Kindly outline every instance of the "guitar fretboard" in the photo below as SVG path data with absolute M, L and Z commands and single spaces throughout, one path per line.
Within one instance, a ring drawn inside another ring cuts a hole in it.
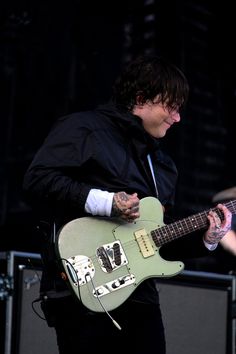
M 205 229 L 208 227 L 209 223 L 207 216 L 210 210 L 215 211 L 219 216 L 222 221 L 223 219 L 223 213 L 217 208 L 212 208 L 207 211 L 201 212 L 183 219 L 151 231 L 151 235 L 156 246 L 159 247 L 169 242 L 200 229 Z M 232 214 L 236 214 L 236 200 L 232 200 L 232 201 L 225 203 L 226 207 L 230 210 Z

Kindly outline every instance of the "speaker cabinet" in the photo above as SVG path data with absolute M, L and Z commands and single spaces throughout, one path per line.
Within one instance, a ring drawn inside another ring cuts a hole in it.
M 4 354 L 58 354 L 58 350 L 56 342 L 56 336 L 53 328 L 48 327 L 40 307 L 40 303 L 36 301 L 39 297 L 39 291 L 40 279 L 42 271 L 41 264 L 41 260 L 38 254 L 11 251 L 9 252 L 0 254 L 1 262 L 5 259 L 8 279 L 11 279 L 11 290 L 5 301 L 5 335 Z
M 236 334 L 235 327 L 235 276 L 201 272 L 185 271 L 174 278 L 166 279 L 157 279 L 156 284 L 159 291 L 164 324 L 166 332 L 167 354 L 235 354 L 235 338 Z
M 235 321 L 236 276 L 192 271 L 184 271 L 180 274 L 170 278 L 158 278 L 155 283 L 159 291 L 167 344 L 167 354 L 235 354 L 236 320 Z M 43 315 L 39 302 L 35 302 L 33 310 L 32 304 L 39 297 L 39 286 L 41 274 L 41 260 L 38 254 L 11 251 L 0 253 L 0 284 L 6 283 L 0 287 L 1 302 L 1 307 L 6 309 L 0 313 L 1 323 L 5 323 L 5 328 L 1 327 L 1 335 L 4 331 L 6 336 L 0 336 L 5 339 L 3 354 L 58 354 L 54 329 L 48 327 L 45 320 L 41 319 Z M 154 338 L 153 343 L 153 354 L 156 346 Z

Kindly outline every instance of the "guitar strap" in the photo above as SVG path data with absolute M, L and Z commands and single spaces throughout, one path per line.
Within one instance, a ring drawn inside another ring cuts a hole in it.
M 151 172 L 154 183 L 156 193 L 157 199 L 159 195 L 156 182 L 154 171 L 152 162 L 150 154 L 149 155 L 148 153 L 147 158 Z

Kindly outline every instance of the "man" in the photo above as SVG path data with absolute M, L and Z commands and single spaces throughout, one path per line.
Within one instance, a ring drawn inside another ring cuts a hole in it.
M 29 167 L 24 180 L 24 188 L 35 209 L 37 217 L 41 219 L 42 257 L 44 265 L 43 278 L 41 284 L 42 306 L 50 326 L 55 326 L 60 354 L 100 351 L 106 353 L 124 351 L 128 342 L 134 353 L 165 353 L 165 340 L 164 331 L 155 282 L 151 276 L 143 280 L 124 302 L 109 312 L 97 312 L 87 308 L 72 293 L 71 288 L 61 277 L 60 263 L 55 253 L 55 243 L 61 227 L 75 218 L 101 216 L 109 219 L 114 217 L 119 219 L 121 223 L 135 229 L 136 220 L 142 219 L 142 199 L 150 196 L 158 199 L 162 206 L 166 218 L 174 200 L 177 172 L 174 163 L 160 148 L 159 139 L 163 138 L 172 125 L 180 121 L 180 110 L 186 102 L 189 89 L 185 76 L 178 68 L 159 57 L 151 56 L 138 57 L 126 67 L 114 85 L 114 92 L 111 103 L 99 107 L 93 111 L 76 113 L 61 118 L 57 121 Z M 207 217 L 209 226 L 201 232 L 194 232 L 192 237 L 184 237 L 161 247 L 162 254 L 170 259 L 176 257 L 180 259 L 207 254 L 216 248 L 218 243 L 229 229 L 231 221 L 231 212 L 221 204 L 217 206 L 223 214 L 223 221 L 216 212 L 211 211 Z M 100 255 L 94 254 L 103 261 L 102 267 L 113 274 L 113 265 L 109 263 L 109 253 L 104 251 L 105 246 L 101 245 Z M 143 254 L 140 259 L 146 259 Z M 106 290 L 110 287 L 105 284 Z M 93 237 L 97 235 L 95 230 Z

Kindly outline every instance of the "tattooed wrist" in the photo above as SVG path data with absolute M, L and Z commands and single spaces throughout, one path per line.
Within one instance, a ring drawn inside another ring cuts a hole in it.
M 125 202 L 127 202 L 128 198 L 127 194 L 124 192 L 119 192 L 114 194 L 112 205 L 111 216 L 115 217 L 119 216 L 117 217 L 121 216 L 125 209 L 125 206 L 122 204 Z
M 115 198 L 113 197 L 112 207 L 111 214 L 112 217 L 117 217 L 121 215 L 121 211 L 119 209 L 116 204 Z

